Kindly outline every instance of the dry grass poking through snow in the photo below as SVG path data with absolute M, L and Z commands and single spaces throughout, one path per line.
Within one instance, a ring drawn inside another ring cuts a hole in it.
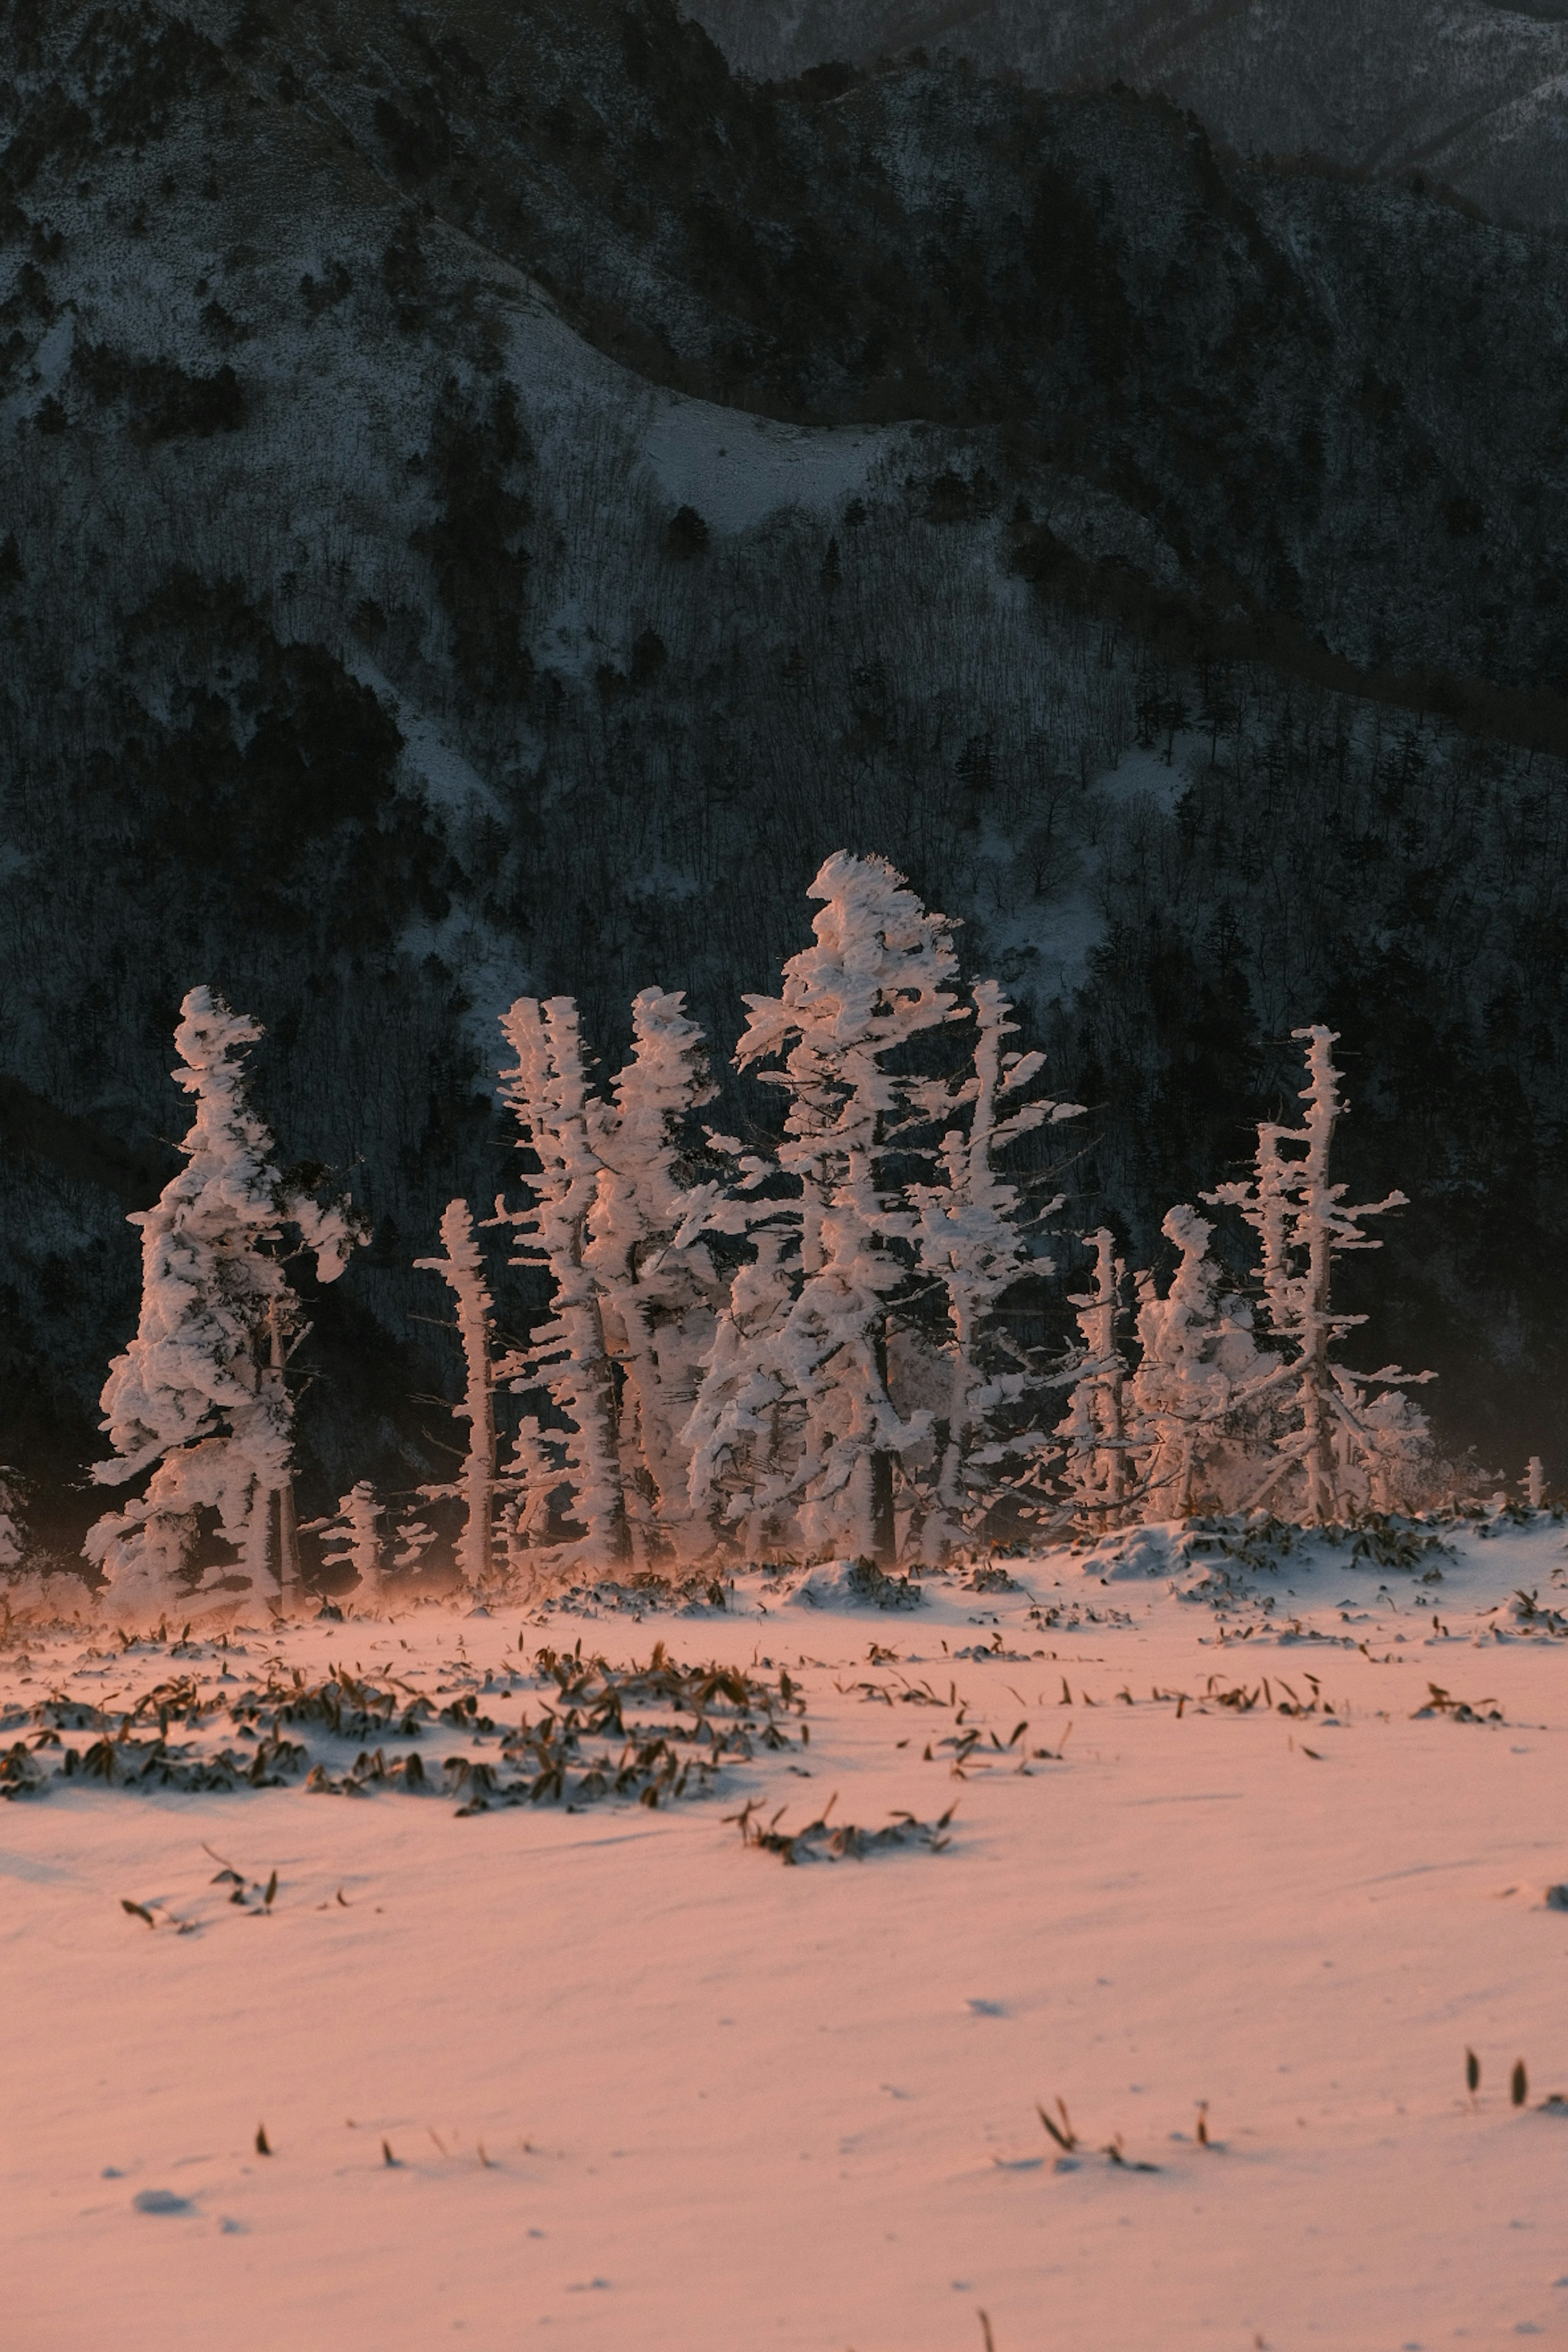
M 468 1675 L 442 1684 L 435 1698 L 396 1675 L 375 1680 L 338 1664 L 315 1681 L 274 1654 L 251 1675 L 247 1643 L 224 1636 L 211 1643 L 182 1639 L 166 1646 L 179 1668 L 140 1689 L 93 1701 L 57 1687 L 41 1699 L 0 1709 L 0 1732 L 31 1731 L 0 1755 L 0 1794 L 14 1800 L 75 1779 L 121 1790 L 237 1792 L 302 1784 L 310 1793 L 355 1796 L 385 1790 L 461 1796 L 461 1816 L 504 1805 L 633 1801 L 652 1807 L 708 1792 L 726 1767 L 800 1744 L 805 1704 L 785 1671 L 775 1686 L 725 1664 L 680 1665 L 658 1643 L 647 1662 L 616 1669 L 603 1657 L 540 1647 L 530 1665 L 483 1677 L 484 1708 Z M 112 1660 L 116 1667 L 163 1645 L 153 1641 L 125 1645 Z M 416 1746 L 429 1735 L 453 1750 L 428 1764 Z M 511 1703 L 531 1694 L 543 1701 L 533 1716 Z M 89 1649 L 82 1667 L 90 1672 L 105 1654 Z
M 0 1747 L 16 1801 L 0 1812 L 0 1991 L 7 2024 L 5 2352 L 93 2352 L 108 2322 L 122 2341 L 389 2352 L 426 2339 L 661 2352 L 763 2343 L 793 2352 L 1365 2352 L 1568 2339 L 1560 2180 L 1568 2148 L 1568 1862 L 1562 1822 L 1568 1529 L 1543 1515 L 1371 1542 L 1188 1528 L 922 1580 L 919 1610 L 887 1613 L 871 1596 L 739 1577 L 679 1662 L 604 1587 L 544 1612 L 417 1610 L 131 1645 L 76 1628 L 16 1627 L 0 1647 Z

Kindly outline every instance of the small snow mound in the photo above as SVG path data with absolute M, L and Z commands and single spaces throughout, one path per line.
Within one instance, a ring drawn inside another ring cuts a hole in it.
M 816 1608 L 875 1607 L 882 1610 L 916 1608 L 924 1604 L 925 1593 L 909 1576 L 889 1576 L 867 1558 L 849 1558 L 820 1563 L 795 1588 L 790 1597 L 794 1605 Z
M 1190 1538 L 1182 1525 L 1154 1523 L 1105 1535 L 1081 1558 L 1081 1570 L 1086 1577 L 1112 1580 L 1173 1576 L 1191 1566 Z
M 171 2215 L 188 2214 L 195 2210 L 191 2201 L 170 2190 L 154 2189 L 139 2192 L 132 2200 L 134 2210 L 142 2213 L 157 2215 Z

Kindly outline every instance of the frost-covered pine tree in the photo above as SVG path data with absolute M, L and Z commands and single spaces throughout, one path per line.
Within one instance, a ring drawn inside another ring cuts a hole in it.
M 1118 1344 L 1117 1326 L 1124 1310 L 1125 1261 L 1115 1255 L 1113 1234 L 1103 1226 L 1084 1239 L 1094 1253 L 1093 1289 L 1068 1297 L 1077 1313 L 1081 1341 L 1067 1413 L 1055 1433 L 1067 1450 L 1063 1475 L 1079 1514 L 1103 1531 L 1121 1526 L 1128 1484 L 1128 1457 L 1131 1448 L 1124 1412 L 1127 1364 Z
M 458 1481 L 420 1489 L 425 1499 L 461 1498 L 465 1519 L 455 1557 L 464 1583 L 475 1591 L 488 1588 L 491 1579 L 497 1477 L 491 1296 L 468 1202 L 458 1198 L 447 1204 L 440 1227 L 442 1255 L 415 1261 L 416 1269 L 440 1273 L 454 1294 L 465 1371 L 464 1401 L 452 1409 L 456 1417 L 468 1423 L 468 1443 L 462 1472 Z
M 1208 1253 L 1214 1227 L 1184 1203 L 1168 1213 L 1161 1231 L 1179 1252 L 1178 1262 L 1163 1298 L 1148 1274 L 1138 1276 L 1140 1361 L 1125 1391 L 1138 1511 L 1144 1519 L 1181 1518 L 1198 1509 L 1235 1510 L 1257 1484 L 1266 1455 L 1269 1407 L 1281 1378 L 1279 1359 L 1258 1348 L 1248 1303 L 1223 1286 L 1221 1269 Z
M 616 1433 L 623 1498 L 638 1565 L 690 1549 L 689 1449 L 683 1435 L 695 1398 L 700 1360 L 710 1345 L 721 1287 L 700 1233 L 719 1192 L 716 1183 L 689 1187 L 678 1168 L 683 1123 L 696 1107 L 710 1098 L 701 1032 L 685 1013 L 683 994 L 649 988 L 634 998 L 632 1054 L 614 1083 L 612 1104 L 599 1108 L 593 1127 L 600 1170 L 582 1257 L 597 1288 L 605 1345 L 618 1375 Z
M 322 1564 L 330 1570 L 352 1565 L 360 1589 L 373 1593 L 380 1585 L 384 1555 L 382 1527 L 384 1511 L 372 1483 L 363 1479 L 340 1499 L 336 1513 L 304 1525 L 299 1532 L 323 1537 Z
M 753 1255 L 737 1268 L 719 1314 L 682 1442 L 688 1453 L 691 1524 L 705 1527 L 715 1540 L 733 1542 L 750 1561 L 790 1557 L 802 1548 L 795 1512 L 799 1413 L 793 1406 L 781 1349 L 795 1295 L 795 1271 L 785 1256 L 797 1246 L 794 1222 L 780 1216 L 776 1201 L 759 1202 L 749 1217 L 743 1194 L 732 1207 L 741 1211 L 724 1229 L 748 1235 Z M 753 1160 L 753 1183 L 771 1172 Z
M 976 1031 L 972 1072 L 954 1087 L 937 1083 L 921 1093 L 939 1119 L 967 1106 L 968 1125 L 946 1129 L 940 1150 L 941 1181 L 910 1185 L 919 1267 L 941 1284 L 947 1307 L 948 1409 L 938 1425 L 934 1522 L 925 1529 L 926 1539 L 955 1541 L 978 1528 L 1004 1495 L 1038 1490 L 1046 1460 L 1057 1450 L 1050 1433 L 1030 1428 L 1001 1433 L 997 1416 L 1015 1412 L 1031 1381 L 1027 1366 L 995 1319 L 995 1307 L 1024 1274 L 1049 1274 L 1050 1256 L 1025 1246 L 1025 1197 L 996 1164 L 1011 1144 L 1042 1126 L 1082 1115 L 1079 1105 L 1024 1097 L 1045 1065 L 1043 1054 L 1008 1052 L 1005 1041 L 1016 1032 L 1009 1003 L 996 982 L 983 979 L 973 988 Z M 1058 1199 L 1031 1220 L 1036 1229 L 1063 1203 Z
M 684 1117 L 709 1096 L 700 1030 L 686 1015 L 680 993 L 647 989 L 633 1001 L 633 1048 L 607 1101 L 588 1087 L 572 1002 L 520 999 L 502 1021 L 518 1062 L 502 1081 L 537 1167 L 525 1174 L 532 1201 L 520 1212 L 497 1202 L 497 1219 L 525 1237 L 516 1263 L 542 1263 L 553 1281 L 552 1317 L 506 1370 L 517 1389 L 545 1385 L 568 1427 L 563 1433 L 524 1423 L 509 1475 L 509 1542 L 538 1540 L 550 1515 L 542 1496 L 564 1491 L 584 1550 L 607 1565 L 630 1554 L 642 1567 L 683 1549 L 690 1513 L 685 1429 L 697 1383 L 697 1364 L 710 1342 L 720 1286 L 700 1234 L 719 1187 L 688 1188 L 678 1169 Z
M 131 1214 L 142 1234 L 142 1292 L 137 1336 L 110 1367 L 101 1402 L 114 1458 L 94 1467 L 99 1483 L 121 1486 L 151 1471 L 144 1494 L 90 1529 L 85 1553 L 104 1573 L 110 1607 L 129 1618 L 152 1618 L 205 1591 L 247 1589 L 293 1599 L 299 1583 L 291 1476 L 292 1404 L 285 1380 L 288 1356 L 306 1328 L 283 1262 L 292 1248 L 311 1256 L 321 1281 L 336 1279 L 363 1232 L 343 1202 L 321 1203 L 279 1171 L 272 1137 L 248 1104 L 244 1056 L 262 1030 L 203 987 L 185 996 L 176 1034 L 176 1083 L 195 1098 L 195 1118 L 181 1150 L 187 1163 L 150 1210 Z M 205 1515 L 234 1555 L 231 1566 L 196 1585 L 192 1562 Z
M 1367 1318 L 1335 1311 L 1331 1297 L 1332 1262 L 1344 1252 L 1382 1246 L 1362 1230 L 1362 1220 L 1405 1204 L 1408 1196 L 1396 1190 L 1376 1203 L 1349 1204 L 1346 1185 L 1330 1181 L 1331 1149 L 1335 1128 L 1345 1108 L 1331 1050 L 1339 1033 L 1318 1024 L 1291 1033 L 1306 1045 L 1308 1076 L 1301 1128 L 1260 1124 L 1254 1178 L 1218 1186 L 1205 1201 L 1237 1207 L 1260 1238 L 1262 1287 L 1269 1331 L 1287 1353 L 1291 1380 L 1281 1384 L 1296 1420 L 1245 1502 L 1247 1508 L 1298 1486 L 1302 1517 L 1321 1525 L 1360 1503 L 1383 1507 L 1412 1481 L 1410 1466 L 1426 1444 L 1426 1416 L 1399 1390 L 1434 1376 L 1405 1374 L 1392 1364 L 1373 1374 L 1355 1375 L 1331 1360 L 1336 1342 Z
M 760 1073 L 789 1096 L 778 1165 L 799 1187 L 784 1222 L 795 1237 L 788 1311 L 777 1320 L 766 1297 L 753 1339 L 767 1331 L 766 1383 L 777 1383 L 773 1412 L 790 1423 L 788 1445 L 774 1449 L 776 1503 L 792 1503 L 808 1555 L 868 1554 L 889 1563 L 895 1555 L 892 1462 L 926 1433 L 930 1414 L 902 1420 L 887 1391 L 886 1331 L 889 1304 L 909 1280 L 914 1220 L 888 1169 L 910 1108 L 909 1082 L 886 1066 L 895 1050 L 952 1015 L 956 966 L 947 919 L 929 913 L 886 860 L 838 853 L 826 860 L 808 894 L 821 904 L 813 945 L 786 963 L 778 997 L 748 996 L 749 1019 L 735 1058 L 742 1070 L 780 1059 L 784 1068 Z M 704 1502 L 707 1480 L 736 1444 L 751 1447 L 770 1405 L 745 1372 L 741 1328 L 732 1313 L 717 1336 L 692 1425 L 694 1499 Z M 716 1411 L 710 1385 L 728 1380 L 734 1393 Z M 774 1277 L 783 1270 L 783 1253 L 767 1262 Z
M 395 1524 L 390 1571 L 394 1576 L 400 1577 L 416 1573 L 422 1569 L 426 1556 L 437 1543 L 437 1531 L 420 1514 L 417 1507 L 412 1507 L 400 1516 Z
M 605 1340 L 599 1290 L 585 1257 L 603 1164 L 595 1142 L 605 1105 L 590 1093 L 584 1064 L 577 1009 L 572 1000 L 520 998 L 500 1019 L 516 1064 L 502 1074 L 501 1091 L 516 1115 L 525 1149 L 536 1164 L 524 1174 L 531 1200 L 521 1210 L 496 1200 L 496 1220 L 518 1236 L 514 1265 L 543 1265 L 553 1282 L 551 1318 L 531 1334 L 528 1347 L 497 1368 L 517 1391 L 546 1387 L 566 1426 L 541 1433 L 541 1452 L 552 1489 L 567 1488 L 579 1548 L 605 1568 L 627 1557 L 628 1528 L 621 1485 L 616 1374 Z M 539 1501 L 534 1494 L 522 1499 L 525 1512 Z

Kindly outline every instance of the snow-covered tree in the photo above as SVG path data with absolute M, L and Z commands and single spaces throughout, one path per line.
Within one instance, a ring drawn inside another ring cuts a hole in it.
M 1045 1125 L 1082 1115 L 1080 1105 L 1025 1097 L 1045 1065 L 1043 1054 L 1005 1051 L 1005 1038 L 1017 1033 L 1008 1001 L 994 980 L 982 980 L 973 986 L 975 1037 L 972 1071 L 957 1084 L 936 1083 L 916 1092 L 939 1120 L 968 1107 L 968 1127 L 950 1126 L 942 1136 L 940 1182 L 910 1184 L 908 1197 L 916 1217 L 915 1245 L 920 1269 L 941 1284 L 947 1307 L 949 1384 L 934 1476 L 936 1509 L 926 1538 L 958 1540 L 981 1526 L 1004 1495 L 1040 1490 L 1046 1462 L 1057 1448 L 1048 1432 L 1021 1426 L 1002 1434 L 1000 1417 L 1013 1418 L 1031 1382 L 1027 1363 L 997 1324 L 994 1309 L 1024 1274 L 1048 1275 L 1053 1262 L 1041 1249 L 1026 1247 L 1026 1223 L 1037 1229 L 1063 1203 L 1054 1201 L 1027 1220 L 1025 1196 L 996 1163 L 1011 1144 Z
M 1382 1246 L 1362 1230 L 1362 1220 L 1406 1203 L 1399 1190 L 1373 1203 L 1348 1204 L 1345 1183 L 1330 1181 L 1331 1147 L 1337 1122 L 1345 1110 L 1331 1050 L 1338 1033 L 1318 1024 L 1291 1033 L 1305 1045 L 1309 1082 L 1301 1094 L 1306 1114 L 1300 1129 L 1261 1123 L 1254 1177 L 1219 1186 L 1205 1201 L 1237 1207 L 1260 1238 L 1261 1284 L 1269 1333 L 1286 1353 L 1291 1379 L 1281 1386 L 1295 1421 L 1246 1500 L 1249 1508 L 1295 1485 L 1305 1520 L 1321 1524 L 1367 1502 L 1386 1507 L 1426 1437 L 1425 1416 L 1396 1391 L 1433 1377 L 1408 1374 L 1391 1365 L 1373 1374 L 1355 1374 L 1331 1360 L 1335 1343 L 1367 1318 L 1335 1311 L 1331 1297 L 1332 1262 L 1344 1252 Z
M 702 1034 L 685 1013 L 683 995 L 649 988 L 633 999 L 633 1050 L 593 1125 L 601 1166 L 582 1257 L 598 1289 L 604 1344 L 618 1373 L 616 1431 L 624 1503 L 639 1565 L 688 1548 L 689 1449 L 683 1435 L 695 1397 L 700 1360 L 710 1345 L 721 1288 L 700 1232 L 718 1193 L 716 1183 L 689 1188 L 678 1170 L 682 1123 L 713 1091 L 706 1077 Z
M 360 1590 L 374 1592 L 381 1583 L 384 1552 L 382 1531 L 383 1509 L 372 1483 L 362 1479 L 341 1498 L 336 1512 L 300 1527 L 300 1533 L 318 1535 L 323 1538 L 322 1562 L 329 1569 L 353 1566 Z
M 248 1105 L 244 1054 L 263 1032 L 203 987 L 185 996 L 175 1037 L 178 1085 L 195 1098 L 196 1116 L 182 1148 L 186 1164 L 151 1210 L 131 1214 L 142 1234 L 142 1289 L 138 1334 L 112 1363 L 101 1397 L 114 1458 L 94 1468 L 100 1483 L 120 1486 L 151 1471 L 145 1493 L 91 1528 L 84 1549 L 104 1573 L 110 1607 L 131 1617 L 153 1617 L 200 1591 L 252 1589 L 294 1599 L 299 1578 L 291 1475 L 292 1403 L 285 1379 L 288 1357 L 307 1328 L 283 1262 L 294 1250 L 310 1255 L 321 1281 L 336 1279 L 363 1232 L 343 1202 L 320 1203 L 311 1190 L 279 1171 L 270 1134 Z M 233 1554 L 232 1565 L 196 1587 L 192 1559 L 205 1515 Z
M 584 1255 L 603 1164 L 595 1142 L 604 1105 L 590 1093 L 583 1059 L 577 1008 L 570 998 L 519 999 L 501 1018 L 502 1030 L 517 1059 L 502 1075 L 501 1090 L 517 1118 L 525 1149 L 536 1164 L 524 1173 L 531 1201 L 521 1210 L 496 1200 L 496 1219 L 518 1237 L 514 1265 L 543 1264 L 553 1285 L 551 1318 L 531 1335 L 529 1345 L 498 1369 L 517 1391 L 545 1386 L 567 1426 L 542 1433 L 552 1487 L 566 1486 L 581 1547 L 605 1568 L 627 1557 L 627 1521 L 621 1487 L 615 1371 L 605 1342 L 599 1291 Z
M 464 1402 L 453 1408 L 456 1417 L 468 1423 L 468 1437 L 462 1474 L 455 1483 L 422 1488 L 426 1500 L 458 1496 L 464 1505 L 464 1527 L 457 1547 L 457 1564 L 465 1583 L 475 1591 L 488 1587 L 491 1579 L 497 1475 L 491 1295 L 468 1202 L 458 1198 L 447 1204 L 440 1227 L 442 1255 L 415 1260 L 416 1269 L 439 1272 L 454 1293 L 465 1370 Z
M 395 1523 L 389 1573 L 400 1577 L 416 1572 L 422 1567 L 426 1555 L 437 1543 L 437 1531 L 415 1508 L 405 1512 Z
M 633 1002 L 633 1050 L 607 1100 L 589 1088 L 571 1001 L 520 999 L 502 1021 L 518 1062 L 502 1080 L 536 1165 L 524 1178 L 533 1198 L 521 1212 L 497 1202 L 497 1219 L 525 1237 L 516 1263 L 542 1263 L 553 1280 L 552 1316 L 505 1370 L 516 1389 L 544 1385 L 568 1428 L 545 1430 L 532 1418 L 521 1430 L 508 1471 L 510 1542 L 536 1541 L 547 1533 L 549 1496 L 564 1493 L 584 1549 L 607 1564 L 630 1553 L 641 1566 L 683 1549 L 689 1515 L 688 1448 L 683 1437 L 721 1288 L 700 1234 L 719 1186 L 688 1187 L 679 1171 L 681 1121 L 708 1094 L 700 1033 L 686 1015 L 680 993 L 645 989 Z
M 795 1513 L 799 1416 L 793 1405 L 781 1348 L 796 1286 L 784 1254 L 795 1247 L 795 1231 L 770 1201 L 757 1203 L 757 1214 L 729 1228 L 748 1234 L 753 1255 L 738 1266 L 721 1310 L 682 1441 L 688 1451 L 692 1517 L 717 1539 L 732 1541 L 752 1561 L 789 1556 L 800 1547 Z M 771 1171 L 754 1160 L 752 1181 L 761 1181 Z
M 1124 1394 L 1128 1367 L 1118 1343 L 1117 1325 L 1124 1310 L 1125 1261 L 1115 1255 L 1113 1234 L 1103 1226 L 1084 1239 L 1094 1253 L 1093 1289 L 1070 1296 L 1069 1302 L 1077 1310 L 1080 1342 L 1068 1412 L 1055 1433 L 1066 1448 L 1064 1476 L 1080 1516 L 1103 1531 L 1121 1525 L 1128 1484 L 1129 1440 L 1125 1424 Z
M 1268 1448 L 1268 1433 L 1280 1378 L 1279 1359 L 1257 1346 L 1250 1304 L 1226 1287 L 1208 1246 L 1215 1228 L 1186 1203 L 1169 1212 L 1161 1230 L 1179 1252 L 1178 1264 L 1163 1298 L 1149 1274 L 1139 1275 L 1138 1366 L 1124 1391 L 1138 1510 L 1144 1519 L 1178 1518 L 1198 1509 L 1237 1509 L 1257 1483 Z
M 956 964 L 947 919 L 929 913 L 885 859 L 837 853 L 824 863 L 808 893 L 823 906 L 814 924 L 815 944 L 786 963 L 778 997 L 748 996 L 749 1019 L 735 1058 L 742 1070 L 780 1059 L 784 1068 L 760 1073 L 789 1096 L 778 1166 L 799 1188 L 782 1223 L 795 1235 L 788 1312 L 775 1318 L 776 1297 L 743 1296 L 767 1337 L 769 1358 L 762 1389 L 746 1375 L 741 1327 L 732 1314 L 716 1339 L 704 1383 L 728 1381 L 734 1395 L 723 1412 L 702 1392 L 692 1422 L 694 1501 L 706 1503 L 709 1481 L 734 1437 L 752 1444 L 772 1413 L 788 1423 L 787 1440 L 771 1447 L 774 1501 L 792 1504 L 808 1555 L 870 1554 L 887 1562 L 895 1555 L 892 1461 L 925 1435 L 930 1415 L 901 1420 L 887 1391 L 886 1324 L 889 1303 L 910 1280 L 914 1220 L 887 1165 L 910 1117 L 910 1081 L 886 1066 L 894 1051 L 953 1014 Z M 783 1254 L 764 1260 L 763 1287 L 783 1270 Z

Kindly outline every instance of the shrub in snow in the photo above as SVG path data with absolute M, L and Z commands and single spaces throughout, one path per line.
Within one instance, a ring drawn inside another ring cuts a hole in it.
M 884 1610 L 910 1610 L 925 1604 L 924 1590 L 908 1576 L 889 1576 L 868 1557 L 855 1559 L 832 1560 L 817 1565 L 789 1596 L 795 1604 L 805 1607 L 831 1607 L 859 1604 Z
M 888 1563 L 895 1557 L 893 1462 L 929 1433 L 929 1412 L 901 1419 L 888 1391 L 885 1331 L 889 1304 L 909 1285 L 916 1220 L 888 1170 L 912 1108 L 911 1081 L 889 1070 L 887 1057 L 953 1013 L 956 963 L 946 919 L 928 912 L 887 861 L 839 853 L 825 861 L 808 894 L 822 904 L 812 946 L 785 964 L 779 997 L 748 996 L 749 1018 L 735 1059 L 742 1070 L 782 1059 L 784 1068 L 759 1073 L 789 1098 L 777 1165 L 795 1184 L 795 1200 L 770 1213 L 767 1222 L 784 1240 L 763 1259 L 764 1297 L 746 1286 L 754 1339 L 766 1328 L 766 1368 L 759 1367 L 732 1320 L 718 1336 L 691 1424 L 694 1505 L 708 1509 L 725 1464 L 755 1456 L 758 1434 L 768 1436 L 767 1491 L 775 1513 L 792 1510 L 800 1545 L 813 1558 L 864 1553 Z
M 137 1336 L 110 1367 L 101 1402 L 114 1457 L 94 1467 L 99 1483 L 121 1486 L 151 1472 L 143 1495 L 98 1522 L 86 1538 L 86 1556 L 103 1570 L 110 1607 L 132 1619 L 153 1618 L 202 1592 L 257 1591 L 290 1599 L 299 1584 L 290 1467 L 292 1406 L 285 1378 L 288 1357 L 307 1328 L 284 1265 L 290 1252 L 309 1254 L 322 1282 L 338 1277 L 362 1232 L 343 1202 L 322 1203 L 277 1167 L 273 1139 L 248 1104 L 243 1056 L 261 1028 L 201 987 L 185 996 L 174 1041 L 182 1062 L 174 1077 L 195 1100 L 195 1118 L 181 1149 L 186 1164 L 150 1211 L 131 1214 L 142 1234 L 142 1291 Z M 199 1539 L 210 1525 L 230 1552 L 229 1563 L 204 1574 L 195 1559 Z

